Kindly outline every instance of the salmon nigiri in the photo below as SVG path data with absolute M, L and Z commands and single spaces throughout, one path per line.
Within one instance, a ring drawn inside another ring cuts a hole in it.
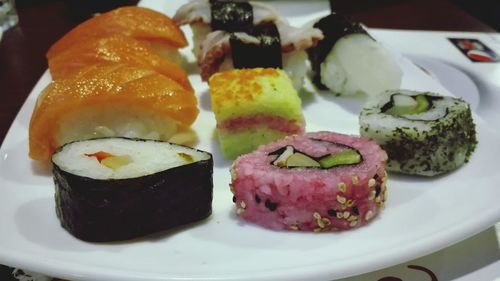
M 54 44 L 51 47 L 47 53 L 47 58 L 49 59 L 73 45 L 81 43 L 92 37 L 105 37 L 114 34 L 120 34 L 149 42 L 154 44 L 155 48 L 161 49 L 167 56 L 176 56 L 177 49 L 187 46 L 187 42 L 183 33 L 171 18 L 163 14 L 147 8 L 133 6 L 115 9 L 109 12 L 98 15 L 82 23 L 70 31 Z
M 118 136 L 125 137 L 166 140 L 177 143 L 192 143 L 196 137 L 189 128 L 198 115 L 197 101 L 193 91 L 189 91 L 173 80 L 154 71 L 116 63 L 95 64 L 85 68 L 71 78 L 53 81 L 44 89 L 38 98 L 30 123 L 29 132 L 29 154 L 32 159 L 50 162 L 50 157 L 57 147 L 73 141 L 101 137 Z
M 154 70 L 174 80 L 189 90 L 193 90 L 185 72 L 182 68 L 159 55 L 155 51 L 149 44 L 123 35 L 114 35 L 109 37 L 95 38 L 91 38 L 79 44 L 74 45 L 52 57 L 48 61 L 50 72 L 54 80 L 62 79 L 72 75 L 85 66 L 107 61 L 112 62 L 118 62 L 133 66 Z

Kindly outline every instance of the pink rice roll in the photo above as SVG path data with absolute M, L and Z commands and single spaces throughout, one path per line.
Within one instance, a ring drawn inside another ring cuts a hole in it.
M 356 228 L 364 225 L 373 220 L 384 206 L 387 196 L 386 190 L 387 174 L 385 170 L 386 154 L 377 144 L 369 139 L 329 132 L 316 132 L 290 136 L 272 143 L 261 146 L 255 151 L 237 158 L 231 168 L 232 181 L 231 186 L 237 214 L 245 220 L 274 230 L 327 231 L 338 231 Z

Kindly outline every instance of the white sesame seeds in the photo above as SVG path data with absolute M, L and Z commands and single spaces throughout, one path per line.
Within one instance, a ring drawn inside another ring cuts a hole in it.
M 340 182 L 339 184 L 338 182 L 338 187 L 339 191 L 344 193 L 345 191 L 346 193 L 346 184 L 344 182 Z
M 321 219 L 321 215 L 317 212 L 314 212 L 313 215 L 314 218 L 317 219 Z
M 351 227 L 355 227 L 357 225 L 358 221 L 357 220 L 353 220 L 355 221 L 350 222 L 349 226 Z
M 243 209 L 247 208 L 246 207 L 246 203 L 243 201 L 240 202 L 240 207 Z
M 238 215 L 242 215 L 240 214 L 244 213 L 245 210 L 241 208 L 237 208 L 236 212 L 237 214 Z
M 353 176 L 352 175 L 351 180 L 353 184 L 358 184 L 359 182 L 359 178 L 357 176 Z
M 376 193 L 376 191 L 375 190 L 371 190 L 368 198 L 370 201 L 374 200 Z
M 350 216 L 350 212 L 348 211 L 344 211 L 343 214 L 343 218 L 346 219 Z
M 374 216 L 374 212 L 371 210 L 369 210 L 365 215 L 365 217 L 364 217 L 366 221 L 367 221 L 371 220 Z
M 375 186 L 376 182 L 376 180 L 372 178 L 368 181 L 368 187 L 372 188 L 373 187 Z
M 344 204 L 346 203 L 346 198 L 339 195 L 338 194 L 336 198 L 339 203 Z

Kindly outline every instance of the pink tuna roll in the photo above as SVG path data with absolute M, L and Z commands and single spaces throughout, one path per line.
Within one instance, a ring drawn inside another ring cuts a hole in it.
M 359 227 L 368 223 L 379 214 L 387 198 L 386 189 L 387 175 L 385 171 L 386 153 L 374 142 L 369 139 L 329 132 L 317 132 L 290 136 L 267 145 L 260 146 L 258 150 L 240 157 L 235 160 L 231 169 L 232 182 L 231 189 L 234 195 L 234 201 L 237 207 L 236 212 L 241 218 L 268 228 L 279 230 L 324 231 L 341 231 Z

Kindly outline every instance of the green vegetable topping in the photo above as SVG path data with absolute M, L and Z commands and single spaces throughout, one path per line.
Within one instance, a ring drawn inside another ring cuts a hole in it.
M 361 163 L 362 159 L 360 154 L 357 150 L 351 149 L 347 150 L 345 150 L 335 154 L 326 155 L 319 160 L 319 163 L 322 168 L 330 168 L 341 165 L 349 165 Z
M 418 114 L 424 112 L 428 110 L 430 106 L 430 104 L 425 95 L 419 95 L 412 97 L 413 96 L 398 95 L 394 95 L 392 100 L 393 106 L 385 112 L 395 116 L 405 115 Z

